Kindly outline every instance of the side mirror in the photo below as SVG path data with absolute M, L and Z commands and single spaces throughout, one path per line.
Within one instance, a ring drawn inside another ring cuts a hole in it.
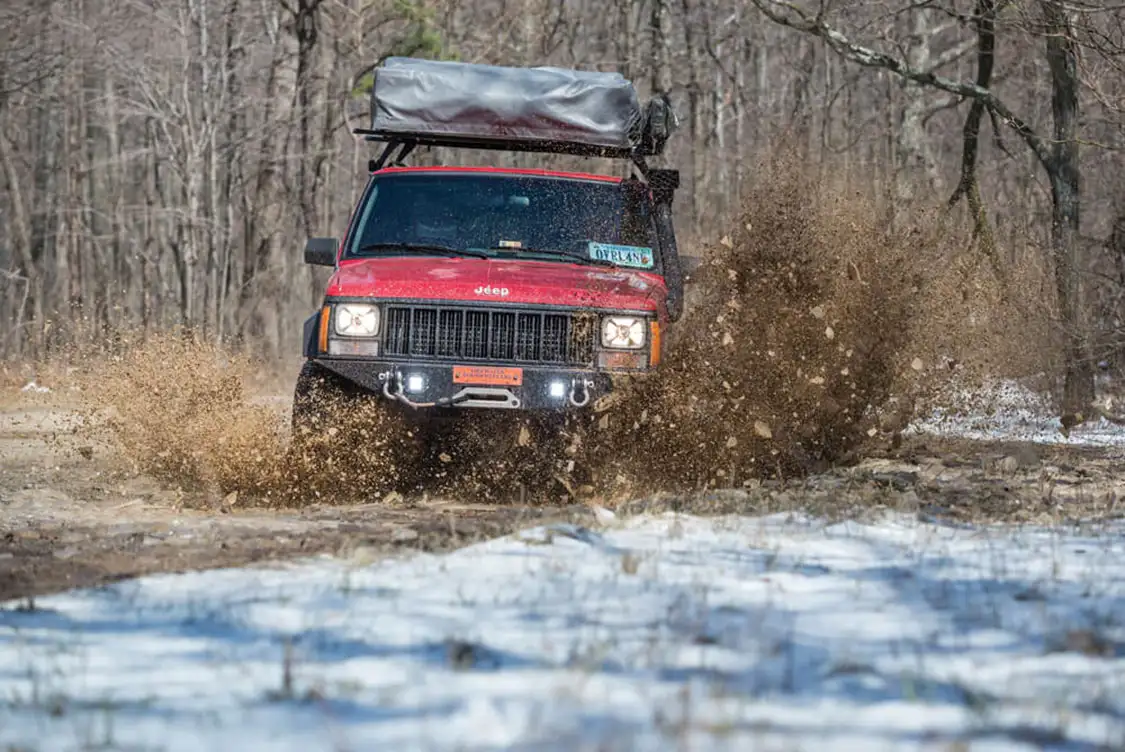
M 691 282 L 693 275 L 702 268 L 705 262 L 704 258 L 697 256 L 680 256 L 679 258 L 681 269 L 685 278 L 685 282 Z
M 327 266 L 334 267 L 336 263 L 336 256 L 338 248 L 338 240 L 334 238 L 308 238 L 304 252 L 304 263 L 312 265 Z

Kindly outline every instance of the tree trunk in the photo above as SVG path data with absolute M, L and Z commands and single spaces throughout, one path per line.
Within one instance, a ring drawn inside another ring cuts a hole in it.
M 995 274 L 1003 281 L 1004 277 L 1003 266 L 999 258 L 993 234 L 982 199 L 976 168 L 979 149 L 979 137 L 985 109 L 983 101 L 974 98 L 963 126 L 962 135 L 962 158 L 959 181 L 955 190 L 947 203 L 950 210 L 963 198 L 967 201 L 973 223 L 973 236 L 991 263 Z M 974 20 L 977 33 L 977 74 L 975 83 L 983 89 L 990 89 L 995 57 L 995 25 L 996 13 L 995 0 L 978 0 Z
M 669 93 L 672 85 L 667 17 L 668 13 L 667 0 L 652 0 L 650 19 L 651 55 L 651 94 L 664 93 Z
M 634 47 L 635 47 L 633 18 L 634 0 L 616 0 L 617 22 L 618 28 L 617 32 L 616 47 L 620 61 L 620 71 L 622 75 L 629 79 L 633 78 L 632 65 L 635 54 Z
M 31 225 L 25 202 L 21 190 L 19 175 L 14 165 L 7 136 L 0 131 L 0 166 L 4 169 L 12 211 L 11 219 L 15 236 L 9 240 L 15 246 L 18 263 L 17 271 L 26 281 L 28 293 L 23 296 L 24 308 L 30 301 L 32 308 L 31 312 L 20 310 L 19 317 L 21 322 L 27 319 L 29 312 L 37 335 L 43 318 L 43 288 L 38 266 L 33 259 L 31 251 L 32 240 Z M 4 108 L 0 105 L 0 115 Z
M 798 150 L 801 158 L 808 158 L 812 132 L 810 98 L 810 91 L 817 60 L 817 47 L 802 38 L 800 46 L 800 60 L 792 85 L 792 105 L 788 125 L 791 134 L 791 142 Z
M 312 181 L 308 169 L 311 159 L 311 128 L 313 93 L 312 84 L 314 56 L 319 34 L 318 11 L 321 0 L 297 0 L 293 21 L 294 34 L 297 41 L 296 104 L 300 149 L 298 157 L 298 195 L 304 232 L 312 233 L 315 223 L 315 201 L 311 196 Z
M 894 194 L 898 211 L 908 211 L 910 206 L 920 198 L 917 191 L 920 186 L 924 194 L 930 194 L 938 187 L 939 173 L 925 126 L 925 118 L 928 111 L 926 86 L 906 79 L 902 86 L 904 100 L 896 132 L 896 162 L 894 176 Z M 932 64 L 931 37 L 934 23 L 932 11 L 918 10 L 913 14 L 911 30 L 908 36 L 906 60 L 908 65 L 915 70 L 929 70 Z
M 684 29 L 688 68 L 688 124 L 690 171 L 692 177 L 689 195 L 689 202 L 693 235 L 698 236 L 701 230 L 700 201 L 704 179 L 703 160 L 700 150 L 702 122 L 702 108 L 703 88 L 700 78 L 700 68 L 697 50 L 698 45 L 695 21 L 691 16 L 692 9 L 689 0 L 681 0 L 681 9 L 684 19 Z
M 1062 405 L 1064 428 L 1085 418 L 1094 397 L 1094 371 L 1090 356 L 1083 278 L 1085 272 L 1082 248 L 1079 238 L 1081 194 L 1077 132 L 1079 120 L 1079 82 L 1077 70 L 1077 48 L 1068 12 L 1059 0 L 1043 0 L 1045 22 L 1047 59 L 1051 74 L 1054 135 L 1049 172 L 1052 197 L 1051 243 L 1061 317 L 1066 339 L 1066 361 Z

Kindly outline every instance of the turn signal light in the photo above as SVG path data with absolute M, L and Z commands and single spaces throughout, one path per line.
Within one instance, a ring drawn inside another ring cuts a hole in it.
M 324 353 L 328 352 L 328 339 L 329 327 L 331 315 L 331 311 L 329 306 L 325 305 L 322 309 L 319 324 L 319 329 L 318 348 L 320 352 Z
M 650 366 L 655 367 L 660 363 L 661 357 L 661 333 L 659 321 L 654 320 L 650 322 Z
M 376 340 L 364 339 L 351 340 L 331 339 L 329 342 L 328 354 L 335 356 L 348 356 L 371 357 L 377 356 L 379 352 L 379 344 Z

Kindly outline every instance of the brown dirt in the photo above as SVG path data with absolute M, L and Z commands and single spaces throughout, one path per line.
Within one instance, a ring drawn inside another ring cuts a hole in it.
M 915 435 L 896 446 L 872 446 L 869 453 L 852 465 L 785 481 L 756 481 L 741 489 L 714 489 L 679 495 L 665 494 L 644 504 L 647 509 L 670 509 L 702 514 L 765 514 L 794 511 L 835 519 L 859 518 L 887 511 L 906 513 L 928 521 L 1046 525 L 1085 524 L 1096 526 L 1108 520 L 1125 518 L 1125 449 L 1088 446 L 1045 445 L 1019 441 L 981 441 Z M 616 505 L 619 512 L 631 513 L 637 505 L 629 503 Z
M 334 405 L 331 423 L 311 433 L 303 451 L 295 451 L 289 432 L 289 410 L 297 366 L 283 392 L 263 393 L 261 373 L 272 366 L 189 336 L 173 333 L 149 337 L 121 354 L 94 363 L 55 382 L 79 415 L 68 445 L 95 444 L 112 449 L 119 470 L 143 474 L 189 492 L 189 500 L 236 493 L 244 506 L 291 509 L 322 502 L 347 503 L 349 498 L 373 499 L 411 495 L 475 498 L 494 503 L 536 503 L 554 505 L 574 502 L 566 477 L 566 438 L 552 427 L 537 426 L 524 415 L 477 413 L 471 424 L 418 427 L 389 412 L 382 398 L 359 396 Z
M 231 566 L 325 553 L 363 561 L 393 552 L 445 550 L 546 521 L 593 519 L 586 508 L 577 506 L 545 508 L 459 503 L 428 498 L 366 497 L 361 493 L 339 493 L 330 504 L 311 503 L 299 509 L 273 511 L 241 504 L 236 495 L 223 495 L 205 487 L 188 488 L 133 469 L 114 446 L 89 442 L 80 431 L 81 413 L 52 405 L 51 397 L 13 397 L 0 412 L 0 600 L 36 595 L 79 586 L 92 586 L 147 573 Z
M 871 438 L 871 412 L 887 403 L 901 374 L 910 371 L 909 335 L 914 303 L 916 241 L 884 227 L 876 204 L 866 197 L 848 192 L 784 164 L 748 193 L 745 210 L 731 232 L 706 251 L 707 263 L 697 279 L 706 303 L 693 308 L 677 326 L 677 339 L 659 373 L 634 387 L 616 410 L 603 417 L 586 439 L 592 455 L 606 455 L 615 447 L 644 447 L 603 469 L 603 479 L 625 477 L 634 488 L 690 490 L 739 484 L 750 479 L 794 477 L 845 461 Z
M 736 223 L 704 252 L 706 263 L 692 292 L 696 302 L 678 325 L 661 371 L 620 391 L 618 406 L 576 431 L 582 457 L 601 493 L 618 496 L 752 485 L 767 479 L 792 479 L 853 463 L 873 451 L 873 443 L 895 438 L 917 411 L 941 406 L 952 384 L 970 389 L 991 378 L 1018 378 L 1048 391 L 1054 386 L 1049 374 L 1059 372 L 1057 332 L 1052 322 L 1050 278 L 1039 261 L 1043 250 L 1013 241 L 1002 277 L 954 218 L 937 211 L 914 210 L 909 220 L 891 224 L 885 202 L 841 170 L 839 180 L 824 178 L 828 172 L 784 153 L 759 165 Z

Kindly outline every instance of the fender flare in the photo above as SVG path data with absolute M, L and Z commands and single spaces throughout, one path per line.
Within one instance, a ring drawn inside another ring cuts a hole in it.
M 315 313 L 306 319 L 303 324 L 302 345 L 303 355 L 307 358 L 315 358 L 319 353 L 317 347 L 317 331 L 321 313 L 319 310 Z

